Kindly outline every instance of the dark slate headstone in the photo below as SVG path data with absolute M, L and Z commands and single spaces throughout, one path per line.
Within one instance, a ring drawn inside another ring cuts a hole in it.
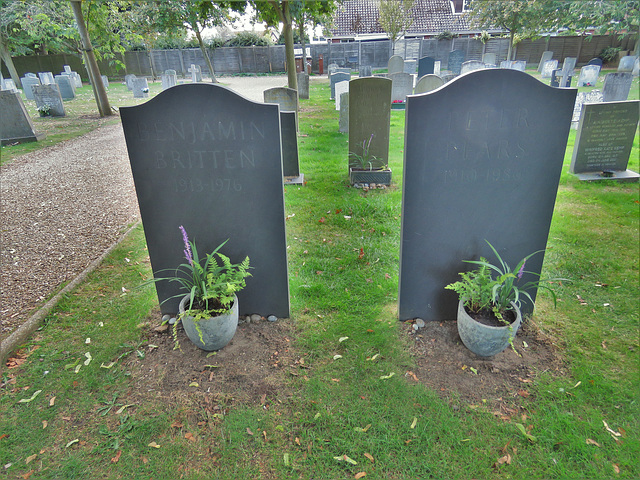
M 538 72 L 541 73 L 546 62 L 551 60 L 553 56 L 553 52 L 551 51 L 544 51 L 542 54 L 541 59 L 538 65 Z
M 610 73 L 605 76 L 603 88 L 603 102 L 626 101 L 628 97 L 633 79 L 633 75 L 631 73 L 621 72 Z
M 65 116 L 66 114 L 63 102 L 58 85 L 56 84 L 48 84 L 46 85 L 37 85 L 32 87 L 33 91 L 34 99 L 36 103 L 36 107 L 39 108 L 46 105 L 50 107 L 49 116 Z
M 623 72 L 630 73 L 633 71 L 634 64 L 636 60 L 637 56 L 625 56 L 620 59 L 617 71 L 619 72 Z
M 28 100 L 34 100 L 32 88 L 33 86 L 42 84 L 38 78 L 29 77 L 25 77 L 21 79 L 22 86 L 25 96 Z
M 341 95 L 340 100 L 339 126 L 339 133 L 348 133 L 349 129 L 349 92 L 347 91 Z
M 295 112 L 280 111 L 282 151 L 284 184 L 302 184 L 304 181 L 304 175 L 300 173 L 298 150 Z
M 45 134 L 36 132 L 32 121 L 27 112 L 23 102 L 19 94 L 3 89 L 0 93 L 0 141 L 2 145 L 39 141 L 47 137 Z
M 377 158 L 381 164 L 389 164 L 389 140 L 392 80 L 379 77 L 368 77 L 351 80 L 349 87 L 349 152 L 363 156 L 363 142 L 370 142 L 369 153 Z M 358 165 L 357 161 L 349 155 L 349 165 L 354 166 Z
M 640 102 L 636 101 L 613 102 L 596 104 L 583 104 L 569 172 L 586 181 L 609 179 L 628 181 L 632 180 L 637 181 L 640 175 L 627 169 L 628 162 L 639 120 Z
M 550 60 L 544 63 L 541 74 L 542 79 L 543 78 L 551 78 L 553 71 L 557 69 L 558 65 L 558 61 L 556 60 Z
M 419 317 L 426 320 L 455 320 L 458 301 L 456 294 L 444 289 L 446 285 L 459 279 L 458 273 L 472 268 L 465 260 L 494 257 L 484 239 L 492 243 L 505 261 L 513 267 L 524 257 L 546 246 L 564 156 L 576 91 L 571 89 L 553 89 L 525 73 L 504 69 L 485 69 L 461 76 L 436 91 L 408 98 L 406 116 L 403 182 L 402 231 L 400 261 L 399 318 L 403 320 Z M 538 253 L 527 262 L 527 270 L 540 273 L 544 255 Z M 532 305 L 523 305 L 523 312 L 531 313 Z M 524 281 L 536 279 L 531 274 Z
M 418 78 L 421 78 L 426 75 L 430 74 L 434 74 L 435 59 L 427 56 L 428 57 L 423 57 L 419 59 L 418 66 Z
M 484 69 L 485 67 L 485 63 L 481 61 L 477 60 L 468 60 L 470 61 L 463 62 L 461 66 L 460 74 L 464 74 L 472 71 Z
M 289 303 L 281 140 L 279 106 L 253 102 L 220 85 L 200 83 L 190 83 L 165 90 L 142 105 L 120 109 L 124 132 L 152 267 L 157 277 L 164 277 L 185 261 L 181 234 L 178 227 L 183 224 L 202 257 L 229 238 L 222 251 L 234 262 L 241 262 L 248 254 L 252 268 L 244 289 L 238 294 L 240 313 L 289 317 Z M 156 282 L 160 302 L 182 292 L 174 282 Z M 177 313 L 179 298 L 161 304 L 162 313 Z
M 359 73 L 359 77 L 365 77 L 372 76 L 372 66 L 368 65 L 366 66 L 360 66 Z
M 461 68 L 465 58 L 465 53 L 461 50 L 454 50 L 449 53 L 448 60 L 448 69 L 452 74 L 459 75 L 461 72 Z
M 600 71 L 600 66 L 596 65 L 586 65 L 581 68 L 577 86 L 579 87 L 590 86 L 595 86 L 597 82 Z
M 297 73 L 297 77 L 298 99 L 309 99 L 309 74 L 304 72 Z
M 404 60 L 401 56 L 397 55 L 392 55 L 388 62 L 388 74 L 403 72 L 404 70 Z
M 144 76 L 139 78 L 135 78 L 131 81 L 133 93 L 134 98 L 148 98 L 149 94 L 149 89 L 147 80 Z
M 430 74 L 420 78 L 415 87 L 414 93 L 417 94 L 427 93 L 440 87 L 445 83 L 443 79 L 436 75 Z
M 72 79 L 66 75 L 55 75 L 55 82 L 58 86 L 63 100 L 71 100 L 75 98 L 75 86 Z
M 389 75 L 389 77 L 392 81 L 392 102 L 394 101 L 405 102 L 407 96 L 413 94 L 413 76 L 403 72 L 398 73 L 394 73 Z
M 330 88 L 331 100 L 335 99 L 335 85 L 337 82 L 344 81 L 349 81 L 351 78 L 350 74 L 342 72 L 337 72 L 339 73 L 334 73 L 330 75 Z
M 588 65 L 597 65 L 600 67 L 602 67 L 603 63 L 602 59 L 601 59 L 597 57 L 596 58 L 592 58 L 587 64 Z

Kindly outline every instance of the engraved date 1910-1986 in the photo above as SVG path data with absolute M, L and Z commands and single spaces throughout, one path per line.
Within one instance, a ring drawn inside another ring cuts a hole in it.
M 173 181 L 174 192 L 179 192 L 237 192 L 242 191 L 242 184 L 235 179 L 227 178 L 214 178 L 209 180 L 197 178 L 175 178 Z

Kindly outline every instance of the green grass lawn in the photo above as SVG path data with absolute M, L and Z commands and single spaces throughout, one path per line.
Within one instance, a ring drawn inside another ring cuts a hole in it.
M 566 374 L 541 370 L 527 388 L 530 393 L 518 415 L 502 419 L 485 407 L 446 401 L 425 386 L 408 381 L 404 374 L 415 364 L 395 316 L 397 300 L 404 121 L 403 111 L 392 111 L 390 157 L 394 185 L 391 189 L 365 192 L 347 186 L 347 136 L 338 132 L 338 115 L 329 99 L 327 83 L 311 83 L 311 100 L 303 100 L 300 121 L 300 167 L 307 185 L 285 187 L 292 319 L 282 320 L 292 331 L 292 349 L 306 361 L 305 374 L 285 376 L 270 409 L 239 402 L 213 418 L 193 396 L 169 405 L 136 390 L 129 359 L 147 354 L 155 347 L 144 340 L 145 319 L 158 301 L 152 287 L 134 288 L 151 275 L 143 232 L 138 227 L 74 293 L 66 296 L 21 353 L 24 363 L 3 372 L 0 402 L 0 474 L 11 478 L 298 479 L 341 479 L 364 478 L 385 479 L 458 479 L 640 478 L 638 296 L 638 184 L 580 183 L 568 170 L 576 131 L 570 134 L 543 272 L 545 277 L 569 277 L 572 281 L 556 287 L 560 302 L 555 310 L 550 297 L 541 291 L 532 322 L 557 345 L 566 366 Z M 639 147 L 637 134 L 629 168 L 638 172 Z M 143 400 L 128 406 L 124 400 L 134 392 Z M 194 434 L 196 441 L 185 438 L 184 430 Z M 177 421 L 185 426 L 178 434 Z

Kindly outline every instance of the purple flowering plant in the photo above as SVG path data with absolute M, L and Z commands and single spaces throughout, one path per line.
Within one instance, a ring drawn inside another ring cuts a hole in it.
M 519 308 L 521 304 L 521 296 L 527 297 L 533 304 L 533 300 L 528 290 L 538 288 L 543 288 L 551 292 L 555 307 L 557 300 L 556 294 L 548 285 L 544 285 L 541 280 L 530 281 L 523 284 L 518 284 L 525 273 L 539 276 L 539 274 L 525 270 L 526 263 L 532 256 L 542 252 L 543 250 L 532 253 L 521 260 L 513 270 L 509 266 L 501 257 L 491 243 L 485 240 L 493 252 L 498 261 L 496 265 L 489 263 L 486 258 L 482 257 L 478 260 L 464 260 L 464 262 L 478 265 L 477 269 L 467 272 L 460 273 L 461 280 L 444 287 L 454 291 L 464 300 L 464 304 L 469 312 L 479 313 L 485 310 L 491 311 L 498 319 L 503 320 L 503 312 L 512 309 L 514 305 Z M 545 282 L 567 280 L 558 278 L 545 280 Z

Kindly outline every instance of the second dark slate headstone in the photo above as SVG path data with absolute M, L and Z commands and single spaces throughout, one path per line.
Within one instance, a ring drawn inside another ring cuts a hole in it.
M 304 181 L 304 175 L 300 173 L 296 125 L 296 119 L 295 112 L 280 111 L 282 149 L 284 184 L 302 184 Z
M 422 77 L 429 74 L 434 74 L 435 63 L 435 59 L 427 56 L 428 57 L 423 57 L 419 59 L 418 66 L 418 78 Z
M 458 273 L 472 268 L 462 260 L 478 260 L 481 255 L 495 261 L 485 239 L 492 243 L 505 261 L 513 267 L 524 257 L 536 251 L 545 249 L 561 171 L 576 93 L 575 89 L 557 89 L 547 86 L 525 73 L 507 69 L 486 69 L 462 75 L 434 92 L 408 98 L 406 115 L 400 267 L 399 318 L 405 320 L 419 317 L 426 320 L 453 320 L 456 316 L 458 297 L 443 287 L 459 279 Z M 527 271 L 540 272 L 544 255 L 538 253 L 527 262 Z M 523 304 L 523 312 L 530 313 L 533 306 Z
M 449 53 L 448 60 L 448 64 L 447 69 L 453 74 L 458 76 L 461 72 L 461 68 L 465 58 L 465 53 L 461 50 L 454 50 Z
M 127 147 L 153 271 L 159 277 L 169 276 L 184 259 L 182 238 L 178 226 L 183 225 L 202 257 L 229 238 L 222 251 L 234 262 L 241 262 L 248 254 L 252 268 L 244 289 L 238 293 L 241 314 L 289 316 L 289 301 L 279 106 L 253 102 L 220 85 L 201 83 L 190 83 L 167 89 L 142 105 L 120 109 Z M 155 283 L 160 301 L 181 293 L 176 283 L 163 281 Z M 162 313 L 177 313 L 179 297 L 161 304 Z

